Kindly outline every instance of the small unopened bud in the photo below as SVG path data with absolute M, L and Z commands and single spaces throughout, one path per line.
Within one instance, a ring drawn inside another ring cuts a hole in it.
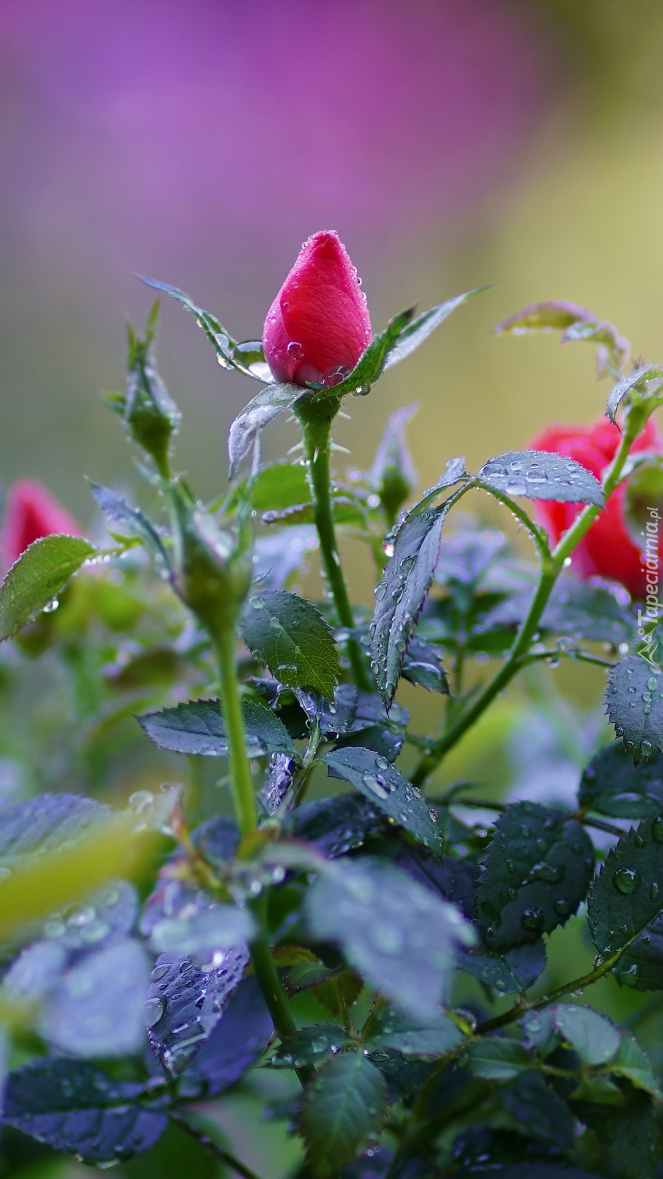
M 123 417 L 128 433 L 154 460 L 159 471 L 165 473 L 172 434 L 177 429 L 181 416 L 154 364 L 152 349 L 158 304 L 156 304 L 149 317 L 145 335 L 138 338 L 129 326 L 128 378 Z
M 178 485 L 173 485 L 170 492 L 175 542 L 178 590 L 182 599 L 210 634 L 217 635 L 223 630 L 233 626 L 249 588 L 252 573 L 249 558 L 237 553 L 234 537 L 229 533 L 221 530 L 206 510 L 200 505 L 192 505 Z
M 405 441 L 405 427 L 414 415 L 418 407 L 414 404 L 395 411 L 389 419 L 378 447 L 373 465 L 369 474 L 369 483 L 379 498 L 388 520 L 392 523 L 396 520 L 399 509 L 415 489 L 417 482 L 417 474 Z

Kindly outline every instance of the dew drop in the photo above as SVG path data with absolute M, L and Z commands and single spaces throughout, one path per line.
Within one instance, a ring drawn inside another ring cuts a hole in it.
M 613 883 L 616 889 L 624 895 L 630 895 L 639 887 L 640 881 L 640 877 L 637 871 L 624 867 L 616 871 L 613 877 Z
M 166 1005 L 163 998 L 157 997 L 146 1000 L 144 1004 L 143 1011 L 144 1021 L 146 1028 L 151 1028 L 161 1019 L 164 1013 Z

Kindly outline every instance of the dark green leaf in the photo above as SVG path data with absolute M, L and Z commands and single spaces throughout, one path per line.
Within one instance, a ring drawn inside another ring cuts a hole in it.
M 445 489 L 469 478 L 466 471 L 464 457 L 458 456 L 447 461 L 444 473 L 438 482 L 427 489 L 416 505 L 412 509 L 409 515 L 414 515 L 420 512 Z
M 632 829 L 622 835 L 616 847 L 611 850 L 599 874 L 593 882 L 588 899 L 588 918 L 593 940 L 600 954 L 605 957 L 629 946 L 663 910 L 663 815 L 650 819 L 643 819 L 636 829 Z M 630 969 L 634 986 L 638 970 Z
M 4 1094 L 3 1123 L 60 1150 L 75 1155 L 90 1166 L 111 1165 L 147 1150 L 155 1143 L 166 1128 L 166 1113 L 143 1107 L 139 1102 L 143 1086 L 134 1083 L 114 1081 L 89 1062 L 60 1058 L 46 1057 L 34 1061 L 23 1068 L 10 1073 Z
M 316 1079 L 305 1089 L 300 1110 L 300 1122 L 306 1146 L 308 1165 L 313 1175 L 322 1179 L 337 1174 L 341 1167 L 355 1158 L 370 1140 L 379 1135 L 386 1113 L 386 1084 L 380 1072 L 362 1053 L 341 1053 L 321 1068 Z
M 511 1083 L 499 1088 L 500 1101 L 521 1132 L 540 1141 L 553 1143 L 559 1147 L 566 1147 L 571 1144 L 574 1134 L 574 1120 L 567 1104 L 546 1082 L 540 1072 L 531 1069 L 521 1072 Z
M 606 1017 L 589 1007 L 572 1004 L 561 1004 L 552 1009 L 553 1022 L 563 1040 L 575 1050 L 584 1064 L 596 1066 L 605 1064 L 616 1056 L 620 1043 L 620 1032 Z
M 70 578 L 86 561 L 95 556 L 97 550 L 81 537 L 57 534 L 44 537 L 33 542 L 12 565 L 0 587 L 0 641 L 14 636 L 29 620 L 32 614 L 48 605 Z
M 362 845 L 367 837 L 380 829 L 383 813 L 376 802 L 369 803 L 365 798 L 355 795 L 339 795 L 333 798 L 306 803 L 293 811 L 289 821 L 289 828 L 296 837 L 311 843 L 327 858 L 336 858 Z
M 621 1040 L 619 1049 L 611 1065 L 611 1071 L 617 1075 L 625 1077 L 637 1088 L 642 1089 L 663 1102 L 663 1095 L 655 1078 L 649 1060 L 645 1053 L 634 1038 L 627 1030 L 621 1033 Z
M 643 1093 L 633 1093 L 624 1107 L 620 1108 L 612 1104 L 604 1107 L 590 1103 L 580 1108 L 582 1120 L 593 1130 L 602 1149 L 602 1153 L 599 1162 L 601 1172 L 617 1179 L 651 1179 L 655 1175 L 660 1156 L 658 1140 L 658 1119 L 650 1098 Z
M 141 727 L 158 747 L 180 753 L 211 757 L 227 757 L 229 749 L 224 720 L 220 711 L 220 701 L 198 700 L 137 717 Z M 286 728 L 272 710 L 256 702 L 246 699 L 242 703 L 249 757 L 257 757 L 276 752 L 294 753 L 294 746 Z
M 316 607 L 297 595 L 286 591 L 258 590 L 249 599 L 243 615 L 243 638 L 255 657 L 284 684 L 313 691 L 331 700 L 340 674 L 338 656 L 331 630 Z
M 347 781 L 387 815 L 425 845 L 442 850 L 442 846 L 438 828 L 430 813 L 426 800 L 420 790 L 410 784 L 396 767 L 389 763 L 387 758 L 371 750 L 359 747 L 345 747 L 336 749 L 324 755 L 321 760 L 327 765 L 330 775 Z
M 527 801 L 511 804 L 500 817 L 486 856 L 486 867 L 479 886 L 476 904 L 478 918 L 489 946 L 499 948 L 533 942 L 567 920 L 585 897 L 594 868 L 594 848 L 581 824 L 564 813 Z
M 473 296 L 488 289 L 488 287 L 482 287 L 464 293 L 428 310 L 406 324 L 401 331 L 399 337 L 389 351 L 384 365 L 385 369 L 407 357 L 412 352 L 457 308 Z
M 612 970 L 619 982 L 636 990 L 663 990 L 663 915 L 659 915 L 647 925 L 645 929 L 628 946 Z
M 378 1048 L 397 1051 L 408 1057 L 425 1059 L 444 1056 L 464 1040 L 463 1034 L 453 1020 L 445 1015 L 438 1016 L 434 1027 L 413 1027 L 410 1021 L 390 1011 L 382 1021 L 377 1033 L 372 1035 L 370 1041 L 371 1050 Z
M 508 452 L 499 455 L 485 463 L 476 477 L 492 488 L 512 496 L 524 496 L 529 498 L 562 502 L 577 502 L 604 507 L 604 496 L 599 481 L 588 469 L 574 460 L 558 454 L 544 451 L 529 450 Z
M 468 859 L 457 859 L 449 855 L 438 855 L 419 845 L 406 844 L 399 841 L 397 848 L 396 864 L 413 878 L 440 895 L 446 900 L 458 905 L 465 916 L 471 921 L 473 914 L 473 907 L 479 873 L 478 867 Z
M 592 759 L 583 772 L 579 788 L 578 802 L 581 807 L 614 817 L 633 819 L 639 819 L 659 812 L 663 807 L 663 754 L 659 751 L 634 767 L 632 756 L 626 751 L 622 742 L 618 741 L 603 748 Z
M 228 448 L 230 464 L 230 477 L 232 477 L 239 463 L 248 452 L 252 444 L 262 429 L 285 410 L 291 408 L 305 391 L 300 385 L 285 383 L 270 385 L 264 389 L 246 405 L 231 425 L 228 440 Z
M 220 1000 L 225 1008 L 217 1023 L 212 985 L 202 997 L 194 979 L 193 989 L 199 1002 L 203 997 L 203 1007 L 196 1007 L 199 1019 L 202 1012 L 204 1024 L 208 1024 L 211 998 L 213 1028 L 209 1037 L 202 1040 L 182 1071 L 178 1071 L 177 1089 L 183 1098 L 211 1097 L 224 1091 L 238 1080 L 265 1050 L 274 1033 L 272 1020 L 255 976 L 247 976 L 236 988 L 225 1007 L 225 997 Z M 184 973 L 185 982 L 192 978 Z
M 469 950 L 460 951 L 457 956 L 457 964 L 458 968 L 480 979 L 484 984 L 493 988 L 500 993 L 518 994 L 527 990 L 545 969 L 546 957 L 543 940 L 534 943 L 518 946 L 501 954 L 489 954 L 485 952 Z
M 329 389 L 329 395 L 339 396 L 352 391 L 360 396 L 368 393 L 372 384 L 381 374 L 385 366 L 387 356 L 399 339 L 403 330 L 412 320 L 414 309 L 411 308 L 394 317 L 383 331 L 373 339 L 363 353 L 355 367 L 343 381 Z
M 409 641 L 403 661 L 401 674 L 403 678 L 414 684 L 424 687 L 429 691 L 435 691 L 449 695 L 449 686 L 445 672 L 438 655 L 429 642 L 415 635 Z
M 394 866 L 380 861 L 364 859 L 352 861 L 336 861 L 333 870 L 320 874 L 306 896 L 307 920 L 314 937 L 340 944 L 348 961 L 368 979 L 371 984 L 419 1022 L 436 1019 L 453 965 L 454 945 L 458 942 L 471 943 L 474 933 L 458 911 Z
M 408 516 L 396 535 L 393 552 L 375 593 L 376 604 L 372 625 L 372 660 L 377 682 L 384 700 L 388 705 L 393 698 L 401 671 L 404 655 L 432 582 L 437 561 L 442 526 L 454 496 L 437 508 Z
M 277 1068 L 296 1069 L 312 1063 L 318 1064 L 326 1057 L 334 1054 L 340 1049 L 352 1043 L 352 1038 L 342 1027 L 331 1024 L 320 1024 L 315 1026 L 302 1028 L 282 1041 L 278 1049 L 269 1062 L 271 1067 Z
M 617 735 L 623 737 L 625 746 L 636 763 L 663 748 L 663 682 L 660 669 L 639 656 L 627 656 L 610 674 L 606 691 L 606 699 L 608 715 Z
M 635 369 L 626 377 L 617 382 L 611 390 L 607 401 L 606 414 L 612 422 L 616 422 L 616 413 L 624 397 L 635 388 L 639 386 L 639 392 L 654 394 L 658 393 L 663 386 L 663 370 L 660 366 L 652 365 L 644 365 Z M 647 383 L 656 379 L 656 383 L 653 388 L 647 389 Z
M 90 489 L 100 509 L 107 515 L 110 520 L 120 525 L 130 536 L 139 538 L 151 554 L 162 566 L 165 571 L 170 571 L 170 563 L 166 549 L 158 533 L 149 520 L 139 510 L 132 507 L 118 494 L 93 482 L 89 482 Z
M 512 1039 L 500 1036 L 490 1036 L 473 1043 L 462 1058 L 461 1064 L 474 1076 L 497 1080 L 509 1080 L 530 1067 L 531 1062 L 529 1054 L 523 1045 Z
M 366 524 L 366 509 L 363 503 L 357 498 L 351 495 L 333 494 L 331 500 L 333 517 L 336 524 L 364 528 Z M 297 526 L 315 523 L 315 508 L 312 502 L 303 502 L 282 511 L 270 511 L 263 513 L 262 522 L 267 525 L 284 524 Z

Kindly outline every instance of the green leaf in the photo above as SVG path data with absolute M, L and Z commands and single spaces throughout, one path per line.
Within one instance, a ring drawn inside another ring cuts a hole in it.
M 617 1085 L 606 1076 L 601 1074 L 591 1077 L 584 1077 L 570 1096 L 569 1100 L 611 1105 L 624 1105 L 625 1101 L 624 1095 Z
M 600 872 L 593 882 L 588 897 L 588 921 L 594 943 L 603 957 L 616 953 L 630 945 L 663 910 L 663 815 L 642 820 L 636 829 L 632 829 L 621 836 L 615 848 L 610 851 Z M 627 976 L 621 971 L 619 975 L 621 981 L 637 986 L 638 967 L 632 965 Z
M 527 990 L 545 969 L 546 957 L 543 941 L 518 946 L 501 954 L 489 954 L 467 949 L 457 955 L 457 965 L 459 969 L 480 979 L 484 984 L 493 988 L 502 994 L 520 994 Z
M 14 636 L 29 620 L 33 613 L 44 608 L 60 591 L 72 575 L 88 560 L 97 555 L 94 547 L 81 537 L 55 534 L 34 541 L 21 555 L 9 570 L 0 588 L 0 641 Z
M 471 944 L 475 933 L 457 909 L 392 865 L 378 860 L 337 861 L 318 876 L 307 895 L 305 906 L 307 923 L 314 937 L 340 944 L 350 964 L 363 974 L 373 986 L 414 1019 L 420 1027 L 424 1021 L 436 1022 L 453 966 L 454 947 L 457 942 Z
M 328 768 L 330 776 L 344 780 L 353 786 L 394 821 L 427 846 L 442 851 L 442 844 L 439 831 L 421 791 L 410 784 L 400 771 L 383 756 L 369 749 L 358 747 L 345 747 L 336 749 L 324 755 L 321 760 Z
M 139 1102 L 143 1086 L 130 1082 L 116 1081 L 87 1061 L 50 1057 L 42 1057 L 9 1074 L 4 1094 L 3 1123 L 58 1150 L 73 1154 L 90 1166 L 112 1165 L 149 1149 L 160 1137 L 168 1124 L 165 1112 L 147 1108 Z
M 331 499 L 334 522 L 338 525 L 348 525 L 365 529 L 367 517 L 366 508 L 362 501 L 352 495 L 333 494 Z M 268 511 L 262 514 L 262 522 L 268 525 L 281 524 L 296 525 L 311 524 L 315 523 L 315 505 L 311 502 L 304 502 L 281 511 Z
M 546 1081 L 539 1071 L 528 1069 L 518 1074 L 509 1084 L 500 1087 L 499 1096 L 502 1104 L 521 1131 L 529 1137 L 544 1142 L 554 1143 L 558 1148 L 571 1146 L 574 1134 L 574 1120 L 566 1102 Z M 530 1172 L 528 1179 L 534 1179 Z
M 300 1123 L 306 1147 L 308 1164 L 311 1173 L 320 1179 L 336 1175 L 345 1164 L 351 1162 L 369 1142 L 379 1134 L 386 1114 L 386 1084 L 380 1072 L 362 1053 L 340 1053 L 322 1066 L 316 1078 L 305 1090 L 300 1107 Z
M 491 288 L 484 287 L 471 290 L 459 296 L 450 299 L 428 310 L 415 318 L 402 329 L 398 338 L 389 351 L 384 365 L 385 369 L 399 362 L 412 353 L 433 331 L 437 329 L 452 312 L 476 294 L 482 293 Z
M 433 1027 L 412 1026 L 412 1021 L 406 1019 L 397 1011 L 390 1009 L 378 1020 L 377 1031 L 369 1037 L 371 1051 L 377 1048 L 400 1052 L 403 1056 L 424 1059 L 444 1056 L 460 1044 L 465 1037 L 455 1022 L 447 1015 L 439 1015 Z
M 439 657 L 432 645 L 424 639 L 415 635 L 409 640 L 404 657 L 401 672 L 403 678 L 416 685 L 424 687 L 427 691 L 435 691 L 448 695 L 449 687 L 447 678 Z
M 476 477 L 488 486 L 511 496 L 522 496 L 533 499 L 552 500 L 559 502 L 577 502 L 604 507 L 604 496 L 600 483 L 588 469 L 574 460 L 561 455 L 544 451 L 529 450 L 505 452 L 486 462 Z
M 228 439 L 228 448 L 231 479 L 234 474 L 240 461 L 246 455 L 262 429 L 284 411 L 292 407 L 307 391 L 299 385 L 288 383 L 270 385 L 259 393 L 249 402 L 231 424 Z
M 310 490 L 305 467 L 298 461 L 282 460 L 264 465 L 251 483 L 251 505 L 258 512 L 264 512 L 271 509 L 280 511 L 304 504 L 310 497 Z M 230 513 L 242 502 L 248 493 L 251 476 L 246 476 L 234 486 L 223 504 L 224 515 Z
M 638 551 L 643 553 L 645 560 L 648 556 L 656 559 L 658 554 L 658 540 L 663 502 L 663 454 L 634 455 L 634 467 L 626 482 L 626 486 L 622 502 L 622 514 L 625 526 Z
M 655 1078 L 648 1058 L 633 1036 L 627 1030 L 622 1033 L 619 1049 L 611 1065 L 611 1071 L 617 1075 L 625 1077 L 635 1086 L 647 1092 L 658 1100 L 663 1102 L 663 1095 Z
M 577 340 L 590 340 L 602 346 L 607 352 L 607 357 L 599 352 L 599 377 L 608 372 L 619 374 L 628 359 L 630 347 L 628 341 L 620 335 L 614 325 L 597 317 L 593 312 L 569 302 L 559 301 L 547 301 L 532 305 L 505 321 L 496 328 L 497 333 L 526 334 L 536 331 L 563 330 L 562 342 Z
M 663 749 L 663 682 L 660 669 L 639 656 L 627 656 L 610 674 L 606 691 L 606 701 L 608 715 L 618 737 L 623 737 L 625 747 L 632 755 L 634 763 L 650 756 L 654 751 Z
M 563 1040 L 577 1052 L 584 1064 L 596 1066 L 605 1064 L 615 1057 L 620 1045 L 620 1032 L 606 1017 L 589 1007 L 572 1004 L 561 1004 L 552 1009 L 553 1021 Z
M 255 379 L 261 379 L 241 360 L 241 352 L 235 354 L 234 349 L 241 348 L 214 316 L 196 305 L 190 297 L 177 288 L 153 279 L 141 276 L 141 281 L 151 288 L 170 295 L 188 309 L 194 316 L 198 324 L 212 344 L 217 354 L 217 358 L 222 366 L 229 369 L 233 368 Z
M 140 724 L 150 739 L 160 748 L 183 754 L 213 757 L 228 757 L 229 746 L 219 700 L 197 700 L 137 717 Z M 247 752 L 251 758 L 279 752 L 294 754 L 295 748 L 286 728 L 272 710 L 256 702 L 244 699 L 242 705 L 247 742 Z
M 530 1067 L 531 1063 L 529 1054 L 523 1045 L 512 1039 L 499 1036 L 490 1036 L 471 1044 L 460 1063 L 474 1076 L 497 1080 L 509 1080 Z
M 616 424 L 616 413 L 624 397 L 633 390 L 637 388 L 639 393 L 654 396 L 663 388 L 663 368 L 656 365 L 643 365 L 635 369 L 626 377 L 617 382 L 611 390 L 607 400 L 606 413 L 612 422 Z M 653 380 L 657 380 L 654 387 L 648 389 L 646 385 Z
M 432 582 L 437 561 L 442 527 L 447 513 L 455 500 L 453 496 L 438 508 L 419 513 L 411 512 L 396 534 L 393 552 L 375 593 L 376 603 L 372 626 L 372 662 L 378 686 L 386 704 L 390 703 L 394 696 L 408 642 L 412 635 Z
M 363 353 L 355 367 L 343 381 L 326 391 L 329 395 L 338 396 L 351 392 L 360 395 L 368 394 L 371 384 L 382 374 L 387 356 L 399 339 L 403 330 L 411 321 L 415 309 L 411 308 L 394 317 L 383 331 L 372 340 Z
M 659 751 L 634 766 L 632 758 L 620 740 L 601 749 L 592 759 L 583 772 L 579 788 L 578 801 L 580 807 L 614 817 L 632 819 L 638 819 L 658 813 L 663 807 L 663 754 Z
M 258 590 L 249 598 L 243 614 L 242 636 L 255 657 L 283 684 L 309 690 L 329 699 L 333 698 L 335 686 L 340 674 L 338 655 L 331 630 L 316 607 L 297 595 L 286 591 Z
M 643 1093 L 636 1092 L 631 1094 L 623 1107 L 618 1107 L 613 1104 L 604 1107 L 594 1104 L 588 1104 L 582 1108 L 582 1119 L 593 1131 L 602 1150 L 598 1163 L 602 1174 L 625 1179 L 651 1179 L 655 1175 L 660 1158 L 659 1141 L 659 1119 L 650 1098 Z
M 499 819 L 486 856 L 485 868 L 476 897 L 477 916 L 489 946 L 499 948 L 533 942 L 567 920 L 585 897 L 594 868 L 594 848 L 581 824 L 564 813 L 535 803 L 524 801 L 509 805 Z
M 156 923 L 151 932 L 150 940 L 154 950 L 188 956 L 201 963 L 211 962 L 216 951 L 227 951 L 241 946 L 251 940 L 255 932 L 255 923 L 249 910 L 226 904 L 211 904 L 210 906 L 192 915 L 163 918 Z
M 302 1028 L 282 1041 L 278 1049 L 269 1062 L 270 1067 L 277 1068 L 297 1069 L 309 1064 L 317 1064 L 330 1055 L 335 1055 L 338 1050 L 352 1043 L 352 1038 L 342 1027 L 331 1024 L 320 1024 L 315 1026 Z
M 122 528 L 127 530 L 130 536 L 138 537 L 158 563 L 170 574 L 170 563 L 167 551 L 156 529 L 141 511 L 132 507 L 117 493 L 93 482 L 89 482 L 90 489 L 100 509 L 114 522 L 120 524 Z

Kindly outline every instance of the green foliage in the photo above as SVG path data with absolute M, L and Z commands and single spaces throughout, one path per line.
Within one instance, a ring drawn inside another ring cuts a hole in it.
M 361 1053 L 343 1053 L 327 1063 L 320 1069 L 317 1079 L 306 1089 L 301 1105 L 300 1120 L 306 1146 L 309 1166 L 313 1174 L 321 1179 L 337 1174 L 340 1167 L 353 1159 L 368 1142 L 379 1134 L 386 1112 L 386 1085 L 379 1070 Z
M 338 658 L 331 630 L 318 609 L 297 595 L 283 591 L 258 589 L 249 599 L 243 616 L 242 635 L 247 645 L 262 665 L 267 667 L 283 684 L 312 691 L 331 700 L 340 672 Z
M 87 561 L 96 556 L 96 550 L 84 538 L 62 535 L 51 535 L 34 541 L 21 555 L 8 572 L 0 588 L 0 641 L 12 637 L 26 624 L 34 613 L 47 607 L 72 576 Z
M 659 668 L 640 656 L 627 656 L 610 674 L 606 696 L 608 715 L 618 737 L 622 737 L 626 748 L 632 755 L 635 762 L 648 757 L 655 751 L 663 749 L 663 693 L 661 689 L 661 674 Z

